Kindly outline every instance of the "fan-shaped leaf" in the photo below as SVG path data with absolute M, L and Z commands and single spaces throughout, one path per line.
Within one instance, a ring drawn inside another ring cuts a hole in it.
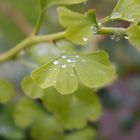
M 81 45 L 87 44 L 87 41 L 92 38 L 94 32 L 98 30 L 96 19 L 96 12 L 93 10 L 89 11 L 84 15 L 83 15 L 79 13 L 74 12 L 64 7 L 59 7 L 58 10 L 59 18 L 60 22 L 63 27 L 67 28 L 66 33 L 66 35 L 65 33 L 67 39 L 77 44 L 83 44 Z

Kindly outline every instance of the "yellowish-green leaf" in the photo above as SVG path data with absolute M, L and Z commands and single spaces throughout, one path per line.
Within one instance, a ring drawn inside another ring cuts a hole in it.
M 25 94 L 26 95 L 31 98 L 33 99 L 42 98 L 43 98 L 44 93 L 43 89 L 42 89 L 36 85 L 34 81 L 32 80 L 30 76 L 27 76 L 27 78 L 26 76 L 22 82 L 22 88 Z
M 91 10 L 87 12 L 87 13 L 83 15 L 79 13 L 72 11 L 64 7 L 59 7 L 58 10 L 59 18 L 60 22 L 63 27 L 67 28 L 66 33 L 65 35 L 67 39 L 77 44 L 79 44 L 84 45 L 88 43 L 88 42 L 92 37 L 94 33 L 98 31 L 98 28 L 96 18 L 96 14 L 95 10 Z
M 0 103 L 7 103 L 9 101 L 14 97 L 16 92 L 15 91 L 14 87 L 13 86 L 10 82 L 4 80 L 0 80 Z
M 127 35 L 128 33 L 128 38 L 131 44 L 135 46 L 138 51 L 140 51 L 140 26 L 136 25 L 133 25 L 129 27 L 128 30 Z
M 57 89 L 56 90 L 62 94 L 70 94 L 77 90 L 78 84 L 78 77 L 82 83 L 88 87 L 92 88 L 96 88 L 107 85 L 108 84 L 114 80 L 115 76 L 115 71 L 114 67 L 110 62 L 107 54 L 103 51 L 100 51 L 96 53 L 84 54 L 62 54 L 61 56 L 50 63 L 42 66 L 38 68 L 32 72 L 32 78 L 36 83 L 39 86 L 44 89 L 53 86 Z
M 102 111 L 102 108 L 99 100 L 95 92 L 92 91 L 92 90 L 81 85 L 77 91 L 72 95 L 67 95 L 66 97 L 56 92 L 58 91 L 54 90 L 55 89 L 47 90 L 48 91 L 45 95 L 44 99 L 43 100 L 44 104 L 48 110 L 54 113 L 57 119 L 60 123 L 63 126 L 68 129 L 79 128 L 83 127 L 86 125 L 87 121 L 93 121 L 97 120 L 100 116 Z
M 136 23 L 140 22 L 140 1 L 138 0 L 119 0 L 111 16 L 111 19 L 122 19 L 127 21 Z
M 39 119 L 43 114 L 42 110 L 32 101 L 27 98 L 22 98 L 17 102 L 14 114 L 14 118 L 15 122 L 18 127 L 25 128 L 32 124 L 35 120 Z

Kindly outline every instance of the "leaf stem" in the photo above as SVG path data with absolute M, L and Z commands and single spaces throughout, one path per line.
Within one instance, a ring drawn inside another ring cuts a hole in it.
M 115 34 L 123 36 L 127 36 L 127 28 L 121 28 L 107 27 L 101 27 L 97 34 L 107 35 L 111 35 Z

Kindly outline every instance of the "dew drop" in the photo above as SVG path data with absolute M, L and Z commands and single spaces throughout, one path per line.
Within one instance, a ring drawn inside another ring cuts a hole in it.
M 53 64 L 56 65 L 59 63 L 56 59 L 54 62 L 53 60 Z
M 60 67 L 65 68 L 66 68 L 66 65 L 64 64 Z
M 128 36 L 124 36 L 124 37 L 127 41 L 129 38 Z
M 67 59 L 67 62 L 71 63 L 72 62 L 71 59 Z
M 98 30 L 98 28 L 94 26 L 91 26 L 91 28 L 93 32 L 93 34 L 97 34 Z
M 117 42 L 121 40 L 121 36 L 116 34 L 110 36 L 111 39 L 116 41 Z
M 83 41 L 87 42 L 88 40 L 88 38 L 89 37 L 85 36 L 81 39 L 83 39 Z

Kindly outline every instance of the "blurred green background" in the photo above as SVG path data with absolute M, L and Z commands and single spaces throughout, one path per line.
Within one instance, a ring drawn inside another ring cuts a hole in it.
M 122 38 L 118 41 L 112 40 L 110 36 L 103 36 L 99 35 L 94 37 L 90 43 L 85 50 L 92 51 L 99 49 L 105 50 L 109 53 L 111 61 L 116 65 L 117 72 L 118 76 L 117 80 L 115 81 L 109 86 L 100 90 L 98 93 L 102 102 L 103 108 L 103 114 L 98 122 L 91 124 L 96 127 L 97 140 L 140 140 L 140 74 L 140 54 L 136 51 L 134 47 L 130 45 L 126 39 Z M 30 34 L 33 29 L 39 10 L 38 0 L 0 0 L 0 52 L 3 52 L 13 47 L 17 43 L 23 39 Z M 12 60 L 4 63 L 0 63 L 0 78 L 9 80 L 14 84 L 19 94 L 19 96 L 14 100 L 18 100 L 19 97 L 23 95 L 20 85 L 21 81 L 25 75 L 29 75 L 33 67 L 29 63 L 23 60 L 28 59 L 29 55 L 28 50 L 26 51 L 21 51 L 18 56 L 19 59 Z M 12 117 L 12 112 L 15 105 L 14 103 L 10 103 L 6 105 L 0 105 L 0 140 L 21 140 L 23 136 L 26 132 L 26 136 L 25 140 L 29 140 L 30 138 L 27 130 L 24 131 L 16 127 L 16 126 Z M 88 10 L 93 8 L 97 10 L 97 18 L 100 19 L 108 15 L 113 9 L 117 1 L 118 0 L 88 0 L 87 4 L 82 4 L 68 7 L 82 13 Z M 58 32 L 64 29 L 59 25 L 55 6 L 47 10 L 42 25 L 40 33 L 41 34 Z M 112 21 L 106 25 L 109 26 L 124 27 L 128 27 L 128 23 L 120 21 L 116 22 Z

